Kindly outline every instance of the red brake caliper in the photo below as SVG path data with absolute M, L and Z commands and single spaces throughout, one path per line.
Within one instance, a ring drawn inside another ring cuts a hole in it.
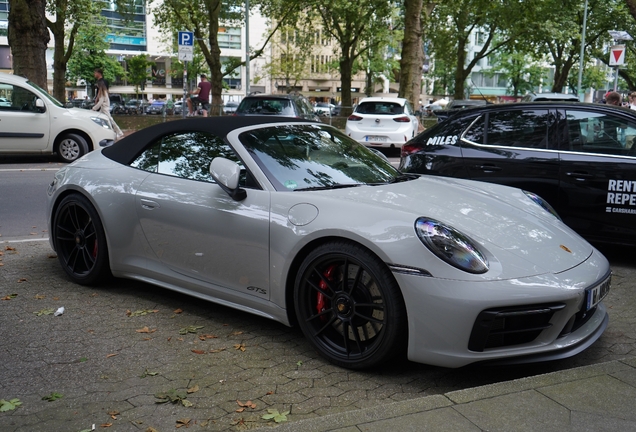
M 326 301 L 325 296 L 321 293 L 317 293 L 317 299 L 316 308 L 319 314 L 326 310 Z M 325 270 L 323 274 L 324 278 L 330 281 L 333 281 L 333 277 L 337 266 L 335 264 L 330 266 Z M 319 284 L 319 288 L 324 291 L 329 291 L 329 286 L 322 278 Z M 321 316 L 321 320 L 325 321 L 327 318 L 325 315 Z

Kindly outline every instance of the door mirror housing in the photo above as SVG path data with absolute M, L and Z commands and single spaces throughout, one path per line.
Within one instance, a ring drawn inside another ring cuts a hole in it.
M 221 157 L 216 157 L 210 164 L 210 174 L 220 187 L 233 199 L 237 201 L 241 201 L 245 199 L 247 195 L 246 191 L 239 187 L 239 181 L 241 169 L 238 164 L 228 159 Z

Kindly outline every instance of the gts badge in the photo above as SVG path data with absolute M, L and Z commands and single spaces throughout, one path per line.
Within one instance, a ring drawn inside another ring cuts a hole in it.
M 259 295 L 267 295 L 267 290 L 262 288 L 252 286 L 248 286 L 247 289 L 247 290 Z
M 452 136 L 438 136 L 429 138 L 426 144 L 427 145 L 444 145 L 455 144 L 458 138 L 457 134 Z

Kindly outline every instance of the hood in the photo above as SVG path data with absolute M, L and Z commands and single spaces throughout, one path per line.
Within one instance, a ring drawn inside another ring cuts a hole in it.
M 494 184 L 432 176 L 423 176 L 419 179 L 395 184 L 344 189 L 332 191 L 338 198 L 375 207 L 382 207 L 385 211 L 402 213 L 403 217 L 412 217 L 414 222 L 417 217 L 423 216 L 432 218 L 456 228 L 484 246 L 486 250 L 496 255 L 497 249 L 502 249 L 551 273 L 558 273 L 576 266 L 588 258 L 593 253 L 593 247 L 563 223 L 545 211 L 525 195 L 522 190 Z

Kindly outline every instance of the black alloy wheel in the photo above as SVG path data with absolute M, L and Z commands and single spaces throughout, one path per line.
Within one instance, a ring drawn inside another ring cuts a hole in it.
M 74 282 L 85 285 L 91 285 L 107 279 L 110 275 L 108 252 L 103 227 L 96 211 L 88 199 L 79 194 L 73 194 L 65 197 L 60 203 L 56 211 L 52 228 L 52 234 L 58 258 L 64 270 Z
M 407 341 L 407 326 L 406 309 L 398 286 L 386 265 L 368 250 L 354 243 L 343 241 L 324 244 L 310 253 L 301 266 L 296 278 L 295 291 L 295 308 L 299 324 L 304 334 L 319 353 L 337 365 L 354 369 L 368 368 L 379 365 L 395 355 L 404 353 Z

